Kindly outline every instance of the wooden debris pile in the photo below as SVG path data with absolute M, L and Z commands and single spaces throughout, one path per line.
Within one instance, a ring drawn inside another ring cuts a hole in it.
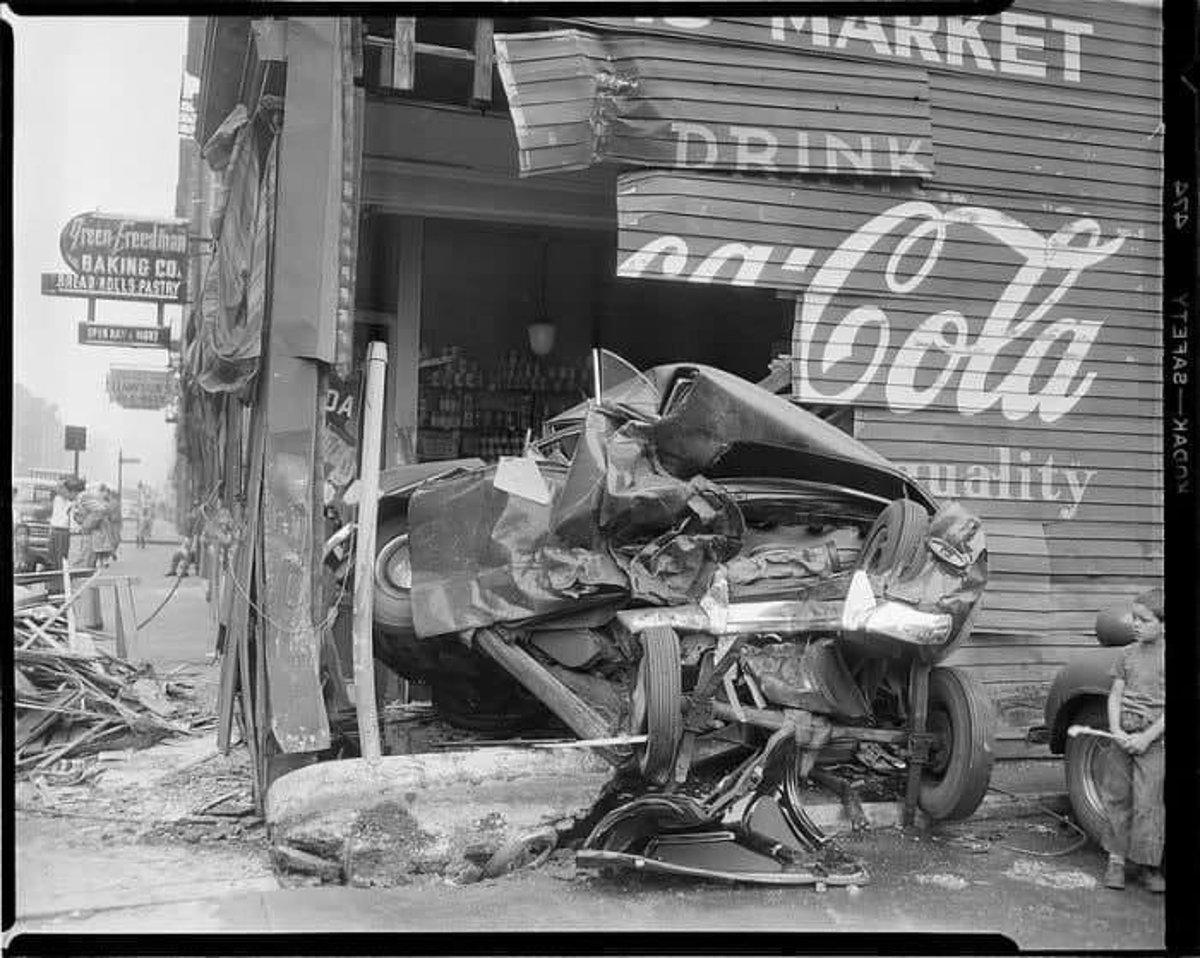
M 133 664 L 102 650 L 86 630 L 70 628 L 62 621 L 61 608 L 49 604 L 27 605 L 14 610 L 15 766 L 18 776 L 45 770 L 67 759 L 106 750 L 145 747 L 167 736 L 190 733 L 214 722 L 211 715 L 201 715 L 191 684 L 156 678 L 151 666 Z

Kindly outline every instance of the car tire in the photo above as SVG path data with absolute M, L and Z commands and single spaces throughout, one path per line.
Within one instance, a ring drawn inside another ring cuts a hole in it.
M 387 632 L 413 634 L 414 630 L 410 590 L 394 586 L 384 573 L 384 568 L 397 547 L 407 547 L 406 535 L 408 528 L 406 514 L 396 514 L 385 519 L 379 523 L 376 535 L 376 557 L 374 567 L 373 621 L 377 626 Z
M 960 668 L 943 666 L 930 671 L 927 730 L 940 738 L 941 744 L 931 749 L 930 760 L 923 774 L 919 796 L 919 807 L 931 820 L 954 820 L 968 817 L 977 809 L 987 791 L 994 757 L 995 714 L 989 698 L 976 678 Z
M 532 729 L 541 729 L 555 724 L 555 718 L 544 705 L 501 667 L 481 653 L 444 637 L 437 641 L 437 662 L 430 675 L 431 698 L 439 716 L 452 726 L 469 731 L 495 735 L 509 735 Z
M 930 520 L 927 511 L 911 500 L 899 499 L 893 501 L 878 515 L 867 534 L 859 554 L 858 567 L 871 574 L 892 574 L 902 580 L 919 570 L 924 558 L 924 551 Z
M 1077 824 L 1096 844 L 1100 844 L 1107 819 L 1102 796 L 1103 771 L 1108 750 L 1114 746 L 1109 740 L 1089 735 L 1066 738 L 1064 757 L 1065 774 L 1070 803 Z M 1072 718 L 1071 723 L 1108 730 L 1107 701 L 1097 699 L 1083 704 Z
M 678 635 L 670 627 L 651 627 L 641 634 L 643 653 L 639 665 L 639 682 L 643 685 L 648 740 L 639 757 L 639 766 L 644 778 L 654 785 L 665 785 L 672 778 L 677 750 L 683 734 L 681 657 Z

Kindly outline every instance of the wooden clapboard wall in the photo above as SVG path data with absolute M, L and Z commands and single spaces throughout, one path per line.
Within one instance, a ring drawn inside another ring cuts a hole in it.
M 606 35 L 577 30 L 560 31 L 496 36 L 497 64 L 505 88 L 517 138 L 522 175 L 585 168 L 597 162 L 656 167 L 684 164 L 704 169 L 817 172 L 846 168 L 864 176 L 933 176 L 927 72 L 902 63 L 861 64 L 850 73 L 837 61 L 798 57 L 786 49 L 762 49 L 749 59 L 742 50 L 674 37 Z
M 1001 754 L 1022 754 L 1024 729 L 1040 720 L 1048 682 L 1069 656 L 1092 644 L 1096 612 L 1160 581 L 1162 573 L 1161 138 L 1159 87 L 1160 10 L 1148 3 L 1019 0 L 1002 16 L 968 22 L 942 18 L 605 18 L 586 21 L 594 29 L 652 32 L 752 52 L 787 47 L 799 58 L 841 63 L 905 63 L 928 73 L 933 175 L 881 182 L 826 169 L 821 176 L 781 170 L 764 177 L 751 167 L 697 170 L 693 164 L 621 174 L 618 182 L 619 274 L 623 277 L 769 287 L 796 294 L 792 384 L 798 401 L 855 407 L 855 434 L 920 477 L 938 496 L 960 499 L 984 518 L 990 544 L 991 578 L 975 634 L 953 657 L 982 677 L 1001 715 Z

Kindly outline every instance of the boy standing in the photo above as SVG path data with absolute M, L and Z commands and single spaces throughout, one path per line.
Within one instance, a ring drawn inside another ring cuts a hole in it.
M 1139 595 L 1133 605 L 1132 622 L 1135 641 L 1124 648 L 1112 668 L 1113 684 L 1108 699 L 1108 720 L 1117 747 L 1110 749 L 1104 803 L 1109 818 L 1103 845 L 1110 855 L 1104 881 L 1107 888 L 1124 888 L 1126 859 L 1141 868 L 1145 888 L 1159 894 L 1165 890 L 1165 881 L 1160 871 L 1165 829 L 1163 790 L 1165 763 L 1164 724 L 1165 678 L 1163 593 L 1155 588 Z

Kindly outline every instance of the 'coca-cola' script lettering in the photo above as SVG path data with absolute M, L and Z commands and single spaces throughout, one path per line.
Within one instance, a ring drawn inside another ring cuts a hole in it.
M 1073 220 L 1048 237 L 1006 213 L 980 206 L 961 206 L 943 210 L 925 200 L 902 202 L 865 222 L 809 274 L 815 249 L 727 242 L 696 263 L 686 240 L 675 235 L 659 235 L 631 253 L 618 267 L 618 276 L 663 275 L 700 283 L 711 282 L 722 272 L 733 285 L 799 286 L 803 290 L 793 335 L 799 400 L 814 403 L 854 403 L 872 383 L 881 382 L 888 407 L 897 414 L 948 404 L 941 396 L 953 392 L 953 405 L 966 417 L 997 407 L 1008 421 L 1020 421 L 1035 413 L 1046 424 L 1062 418 L 1088 393 L 1097 375 L 1083 366 L 1103 322 L 1063 316 L 1057 307 L 1085 271 L 1118 252 L 1127 238 L 1124 232 L 1102 241 L 1100 225 L 1090 217 Z M 882 276 L 890 302 L 918 292 L 939 263 L 951 227 L 978 229 L 1014 254 L 1018 265 L 976 335 L 963 312 L 951 308 L 927 317 L 907 333 L 894 333 L 884 305 L 859 305 L 834 320 L 831 305 L 870 256 L 888 254 Z M 1024 347 L 1024 353 L 1001 374 L 1000 353 Z M 1035 290 L 1048 288 L 1039 302 L 1029 302 Z M 841 362 L 853 378 L 833 375 Z M 855 353 L 871 351 L 865 363 Z M 798 280 L 813 275 L 805 288 Z

